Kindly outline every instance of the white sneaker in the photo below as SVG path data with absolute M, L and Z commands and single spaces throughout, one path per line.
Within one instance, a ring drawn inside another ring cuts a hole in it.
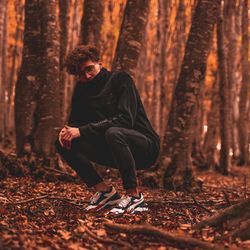
M 90 200 L 90 204 L 84 209 L 87 211 L 98 211 L 104 208 L 109 206 L 118 204 L 121 198 L 113 186 L 111 186 L 109 191 L 105 192 L 97 192 L 92 196 Z
M 148 211 L 148 207 L 146 203 L 144 202 L 144 198 L 141 192 L 139 195 L 139 197 L 129 196 L 127 195 L 123 196 L 117 206 L 116 206 L 110 210 L 108 214 L 122 214 L 126 212 L 132 213 L 132 214 L 136 212 Z

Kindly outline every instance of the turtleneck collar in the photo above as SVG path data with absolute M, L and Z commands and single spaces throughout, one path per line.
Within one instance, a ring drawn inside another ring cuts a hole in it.
M 106 69 L 107 68 L 102 67 L 100 71 L 95 77 L 94 79 L 85 83 L 79 83 L 84 86 L 85 91 L 91 95 L 97 95 L 102 89 L 108 80 L 111 75 L 111 72 Z

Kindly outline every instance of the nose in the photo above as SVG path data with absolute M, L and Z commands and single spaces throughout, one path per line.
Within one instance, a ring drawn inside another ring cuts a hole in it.
M 85 78 L 88 80 L 92 77 L 91 74 L 86 72 L 85 74 Z

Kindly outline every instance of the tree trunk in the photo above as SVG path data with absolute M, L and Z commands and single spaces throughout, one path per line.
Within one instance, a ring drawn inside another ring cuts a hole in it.
M 239 131 L 239 135 L 240 157 L 240 165 L 245 165 L 249 164 L 249 111 L 250 113 L 249 105 L 250 107 L 249 100 L 249 66 L 248 57 L 249 51 L 248 22 L 249 24 L 248 15 L 248 0 L 243 0 L 242 13 L 242 48 L 241 52 L 242 64 L 242 84 L 240 92 L 240 97 L 239 110 L 240 110 L 238 127 Z
M 225 6 L 225 25 L 226 35 L 228 47 L 227 57 L 228 79 L 229 93 L 230 119 L 230 123 L 231 127 L 230 128 L 232 153 L 234 158 L 237 158 L 238 146 L 238 142 L 237 135 L 235 132 L 235 127 L 238 125 L 234 122 L 236 121 L 234 115 L 234 103 L 238 103 L 234 100 L 237 100 L 236 85 L 236 78 L 237 58 L 236 49 L 237 41 L 237 37 L 235 29 L 235 22 L 236 17 L 235 13 L 236 9 L 236 2 L 234 1 L 227 0 Z
M 219 77 L 220 109 L 220 134 L 221 138 L 220 161 L 220 165 L 218 170 L 224 175 L 227 175 L 230 168 L 230 119 L 229 114 L 230 110 L 229 103 L 229 94 L 227 72 L 226 62 L 226 58 L 224 48 L 224 27 L 222 18 L 220 18 L 217 28 L 218 60 L 219 73 Z
M 72 13 L 70 16 L 68 31 L 69 32 L 69 36 L 68 51 L 72 51 L 75 46 L 79 43 L 79 35 L 81 30 L 82 2 L 83 1 L 78 0 L 74 0 L 72 4 L 70 12 Z M 68 74 L 66 74 L 66 79 L 67 79 L 65 88 L 64 99 L 64 106 L 65 120 L 69 119 L 68 118 L 69 113 L 70 109 L 70 105 L 73 91 L 75 86 L 75 80 L 73 76 Z
M 36 116 L 38 117 L 38 122 L 34 132 L 35 142 L 35 151 L 44 156 L 51 156 L 54 152 L 54 142 L 58 134 L 61 125 L 60 118 L 60 104 L 59 81 L 59 71 L 60 65 L 59 58 L 60 52 L 59 35 L 57 23 L 56 6 L 56 0 L 40 0 L 40 8 L 41 32 L 41 36 L 39 40 L 41 41 L 41 61 L 40 70 L 41 74 L 40 79 L 40 85 Z
M 96 46 L 97 46 L 100 50 L 102 46 L 101 33 L 103 22 L 104 1 L 102 0 L 85 0 L 84 3 L 83 14 L 81 28 L 81 43 L 84 44 L 92 44 Z
M 65 70 L 64 67 L 64 62 L 67 51 L 68 38 L 69 32 L 68 33 L 69 27 L 69 12 L 71 4 L 71 0 L 60 0 L 59 3 L 60 15 L 59 13 L 60 33 L 60 99 L 61 119 L 62 123 L 64 123 L 66 119 L 65 97 L 65 92 L 67 91 L 66 86 L 67 75 Z
M 156 99 L 157 101 L 157 112 L 154 112 L 157 114 L 156 121 L 157 127 L 156 125 L 157 130 L 160 135 L 162 134 L 163 124 L 163 122 L 162 117 L 163 117 L 165 113 L 166 99 L 166 77 L 165 72 L 167 71 L 166 56 L 166 50 L 167 34 L 169 22 L 169 3 L 166 1 L 162 0 L 158 0 L 158 18 L 159 20 L 157 30 L 158 41 L 156 42 L 160 45 L 158 45 L 158 53 L 155 60 L 155 65 L 157 65 L 158 71 L 155 71 L 156 83 L 158 86 L 157 92 L 159 92 L 159 97 L 158 95 Z
M 7 21 L 8 9 L 8 5 L 6 0 L 1 0 L 0 3 L 0 103 L 1 107 L 0 124 L 0 142 L 2 141 L 3 142 L 5 138 L 6 134 L 6 106 L 5 93 L 7 86 Z
M 23 45 L 22 62 L 17 81 L 16 85 L 15 94 L 15 113 L 16 135 L 16 145 L 17 153 L 22 153 L 25 143 L 28 142 L 33 145 L 33 135 L 34 126 L 37 121 L 34 115 L 36 107 L 36 103 L 35 96 L 39 87 L 40 53 L 40 33 L 39 8 L 37 0 L 26 0 L 25 7 L 25 15 L 24 36 Z
M 172 39 L 171 35 L 171 31 L 168 35 L 167 44 L 170 44 L 170 42 L 173 38 L 172 46 L 174 47 L 170 46 L 169 51 L 166 47 L 166 59 L 167 61 L 171 60 L 171 66 L 169 63 L 166 69 L 168 73 L 166 74 L 167 82 L 167 89 L 164 90 L 162 85 L 161 88 L 161 105 L 162 109 L 161 116 L 161 136 L 163 136 L 165 132 L 168 113 L 170 109 L 171 101 L 173 97 L 172 95 L 166 95 L 167 91 L 173 93 L 176 85 L 176 81 L 178 80 L 183 59 L 187 36 L 186 33 L 187 19 L 185 14 L 185 10 L 186 6 L 184 1 L 180 1 L 177 8 L 177 12 L 175 20 L 176 28 L 175 26 L 175 31 Z M 173 12 L 170 8 L 170 13 Z M 163 144 L 163 139 L 162 142 Z
M 7 113 L 7 117 L 8 135 L 11 136 L 10 140 L 13 139 L 11 135 L 14 135 L 15 126 L 14 121 L 14 106 L 13 106 L 15 95 L 15 79 L 18 69 L 17 69 L 19 65 L 18 60 L 20 56 L 19 51 L 19 40 L 21 36 L 22 38 L 22 29 L 19 25 L 23 24 L 23 19 L 24 18 L 23 13 L 24 7 L 23 3 L 19 3 L 21 2 L 17 0 L 15 2 L 15 12 L 16 10 L 15 20 L 18 25 L 16 26 L 15 37 L 15 42 L 12 54 L 11 64 L 10 71 L 8 75 L 8 92 Z
M 218 166 L 218 160 L 216 156 L 216 147 L 218 142 L 219 134 L 219 107 L 220 103 L 219 96 L 219 85 L 218 76 L 217 78 L 218 72 L 214 72 L 215 76 L 214 83 L 212 89 L 212 94 L 211 107 L 208 115 L 207 122 L 207 132 L 205 136 L 203 147 L 203 151 L 205 156 L 205 163 L 202 167 L 202 169 L 206 169 L 219 167 Z
M 210 41 L 213 34 L 213 29 L 218 17 L 220 5 L 220 0 L 214 1 L 200 0 L 197 5 L 186 47 L 184 59 L 181 70 L 180 76 L 176 86 L 170 112 L 169 119 L 164 138 L 162 154 L 161 155 L 161 167 L 158 172 L 159 176 L 162 180 L 166 187 L 174 187 L 178 186 L 178 189 L 190 189 L 197 184 L 193 180 L 190 156 L 190 143 L 193 126 L 193 119 L 197 105 L 197 100 L 199 96 L 200 86 L 203 81 L 205 74 Z M 188 160 L 188 162 L 183 162 L 183 157 Z
M 194 165 L 198 166 L 199 167 L 203 165 L 204 165 L 205 159 L 202 149 L 201 145 L 202 145 L 204 129 L 204 121 L 203 123 L 204 117 L 204 108 L 203 104 L 204 100 L 204 84 L 203 82 L 200 91 L 200 95 L 198 99 L 196 111 L 196 116 L 194 120 L 193 138 L 192 143 L 192 158 Z
M 115 55 L 112 67 L 113 69 L 127 71 L 133 77 L 135 77 L 136 68 L 141 49 L 142 45 L 144 41 L 145 30 L 147 22 L 147 19 L 149 11 L 149 5 L 150 1 L 146 0 L 138 0 L 136 1 L 132 0 L 128 0 L 126 5 L 122 24 L 118 41 Z

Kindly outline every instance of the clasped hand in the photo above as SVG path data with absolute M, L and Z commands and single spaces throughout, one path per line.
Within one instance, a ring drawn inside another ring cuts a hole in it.
M 78 137 L 80 137 L 80 133 L 79 128 L 71 127 L 65 125 L 62 129 L 59 134 L 59 141 L 62 147 L 63 147 L 69 150 L 71 148 L 71 144 L 72 140 Z

